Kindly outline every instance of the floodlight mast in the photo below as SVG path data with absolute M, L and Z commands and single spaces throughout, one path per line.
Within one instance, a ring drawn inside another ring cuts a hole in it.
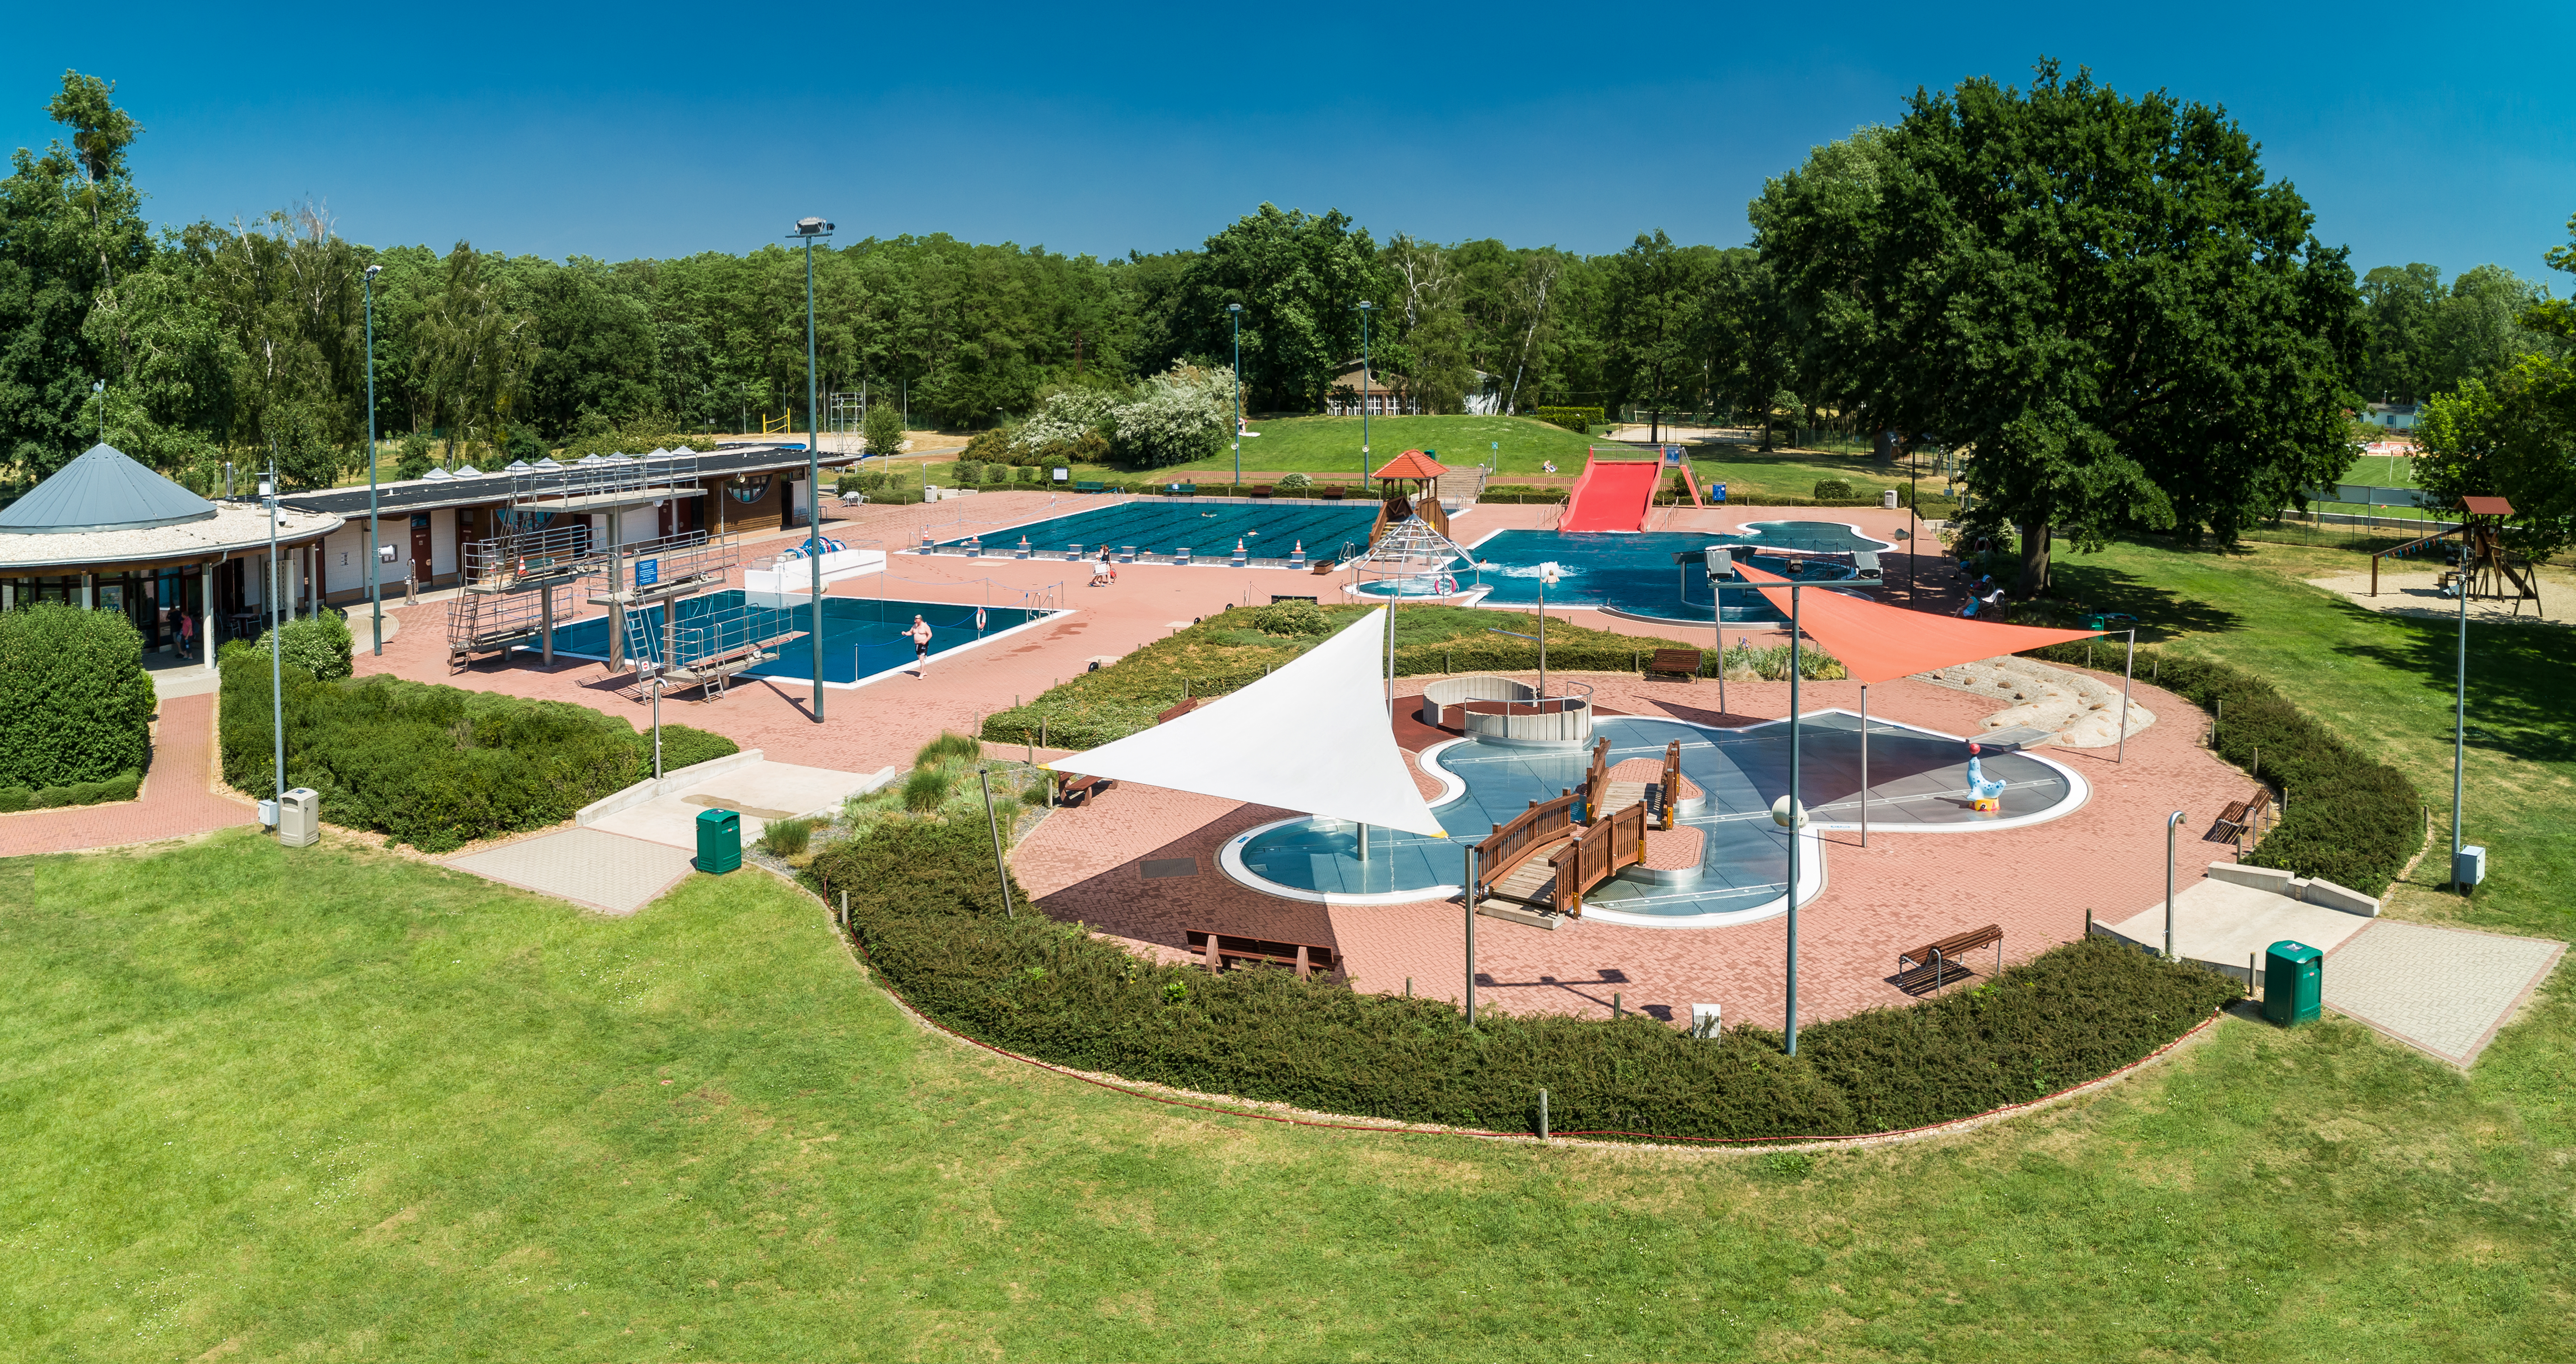
M 809 421 L 808 462 L 809 535 L 806 547 L 810 570 L 812 719 L 817 724 L 824 722 L 823 629 L 823 573 L 819 530 L 821 501 L 819 485 L 819 418 L 816 410 L 817 394 L 815 300 L 813 277 L 813 245 L 817 239 L 828 239 L 836 225 L 816 216 L 798 219 L 793 236 L 804 241 L 806 255 L 808 414 Z

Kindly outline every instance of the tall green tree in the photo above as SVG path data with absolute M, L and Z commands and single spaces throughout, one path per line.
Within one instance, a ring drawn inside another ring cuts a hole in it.
M 1634 404 L 1648 409 L 1651 438 L 1660 439 L 1662 419 L 1666 411 L 1694 406 L 1710 383 L 1701 316 L 1707 303 L 1715 252 L 1708 247 L 1678 247 L 1661 229 L 1640 235 L 1610 262 L 1607 326 L 1611 377 L 1618 388 L 1613 404 Z
M 1336 209 L 1316 216 L 1267 204 L 1205 241 L 1202 253 L 1187 262 L 1168 314 L 1170 359 L 1230 362 L 1233 350 L 1226 304 L 1242 303 L 1242 355 L 1246 397 L 1255 410 L 1321 410 L 1330 384 L 1361 352 L 1361 323 L 1356 307 L 1364 298 L 1385 309 L 1394 291 L 1377 270 L 1376 248 L 1368 232 Z M 1384 354 L 1393 370 L 1405 370 L 1398 336 Z M 1372 324 L 1372 356 L 1384 330 Z
M 2155 93 L 2136 100 L 2043 61 L 2027 93 L 1978 77 L 1945 92 L 1918 92 L 1886 140 L 1887 161 L 1873 194 L 1784 205 L 1758 229 L 1757 243 L 1805 313 L 1865 314 L 1868 325 L 1827 330 L 1825 360 L 1896 426 L 1975 448 L 1967 476 L 1983 517 L 2021 532 L 2024 592 L 2046 591 L 2052 541 L 2061 530 L 2088 551 L 2125 526 L 2228 539 L 2308 486 L 2339 477 L 2354 456 L 2343 418 L 2347 376 L 2359 354 L 2358 294 L 2343 253 L 2314 239 L 2310 210 L 2292 187 L 2264 176 L 2252 140 L 2219 109 Z
M 2556 552 L 2576 540 L 2576 363 L 2568 343 L 2576 342 L 2576 311 L 2566 300 L 2536 299 L 2515 318 L 2517 327 L 2553 342 L 2547 349 L 2535 348 L 2487 376 L 2463 379 L 2453 391 L 2430 397 L 2417 427 L 2424 454 L 2417 462 L 2419 480 L 2427 490 L 2451 505 L 2468 495 L 2504 495 L 2519 513 L 2506 529 L 2507 546 L 2534 560 Z M 2576 215 L 2568 223 L 2569 243 L 2548 253 L 2550 266 L 2576 274 Z
M 142 128 L 114 104 L 112 84 L 68 70 L 46 113 L 72 133 L 69 145 L 57 140 L 40 156 L 21 147 L 12 155 L 12 173 L 0 183 L 0 458 L 38 479 L 72 459 L 98 436 L 92 383 L 121 380 L 131 326 L 118 325 L 132 279 L 150 268 L 154 248 L 124 156 Z M 108 314 L 93 327 L 93 313 Z

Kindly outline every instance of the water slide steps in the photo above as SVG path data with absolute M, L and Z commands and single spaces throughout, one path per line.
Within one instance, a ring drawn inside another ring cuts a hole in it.
M 1592 459 L 1573 490 L 1558 529 L 1567 532 L 1635 532 L 1643 530 L 1663 468 L 1661 461 L 1608 461 Z

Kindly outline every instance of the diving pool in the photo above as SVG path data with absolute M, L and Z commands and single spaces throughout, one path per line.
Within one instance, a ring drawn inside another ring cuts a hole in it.
M 1311 559 L 1337 555 L 1346 541 L 1356 549 L 1366 539 L 1380 504 L 1373 500 L 1351 503 L 1287 501 L 1206 502 L 1181 498 L 1113 504 L 979 534 L 987 553 L 1010 553 L 1024 537 L 1037 554 L 1060 555 L 1077 546 L 1087 554 L 1106 544 L 1114 551 L 1131 546 L 1144 553 L 1165 554 L 1188 547 L 1198 559 L 1221 563 L 1241 538 L 1251 557 L 1285 559 L 1301 542 Z M 939 542 L 959 546 L 966 536 Z
M 904 635 L 917 612 L 932 629 L 931 658 L 979 644 L 1061 613 L 1057 611 L 866 598 L 824 597 L 823 663 L 826 685 L 851 686 L 912 664 L 913 642 Z M 742 591 L 731 590 L 680 600 L 674 630 L 720 626 L 736 634 L 764 638 L 811 629 L 810 604 L 781 609 L 749 606 Z M 555 652 L 577 658 L 606 659 L 610 617 L 599 616 L 555 628 Z M 810 682 L 812 667 L 810 639 L 801 638 L 784 645 L 780 658 L 755 666 L 741 675 Z M 649 619 L 644 632 L 652 658 L 659 659 L 664 645 L 663 606 L 637 613 Z M 519 647 L 534 653 L 534 644 Z
M 1552 560 L 1559 565 L 1559 581 L 1546 595 L 1550 605 L 1606 608 L 1649 619 L 1704 625 L 1711 623 L 1712 591 L 1704 570 L 1696 563 L 1675 567 L 1673 555 L 1719 545 L 1754 545 L 1753 566 L 1786 576 L 1791 560 L 1761 553 L 1763 547 L 1832 553 L 1878 553 L 1894 547 L 1847 524 L 1815 521 L 1754 522 L 1731 534 L 1659 532 L 1618 534 L 1517 530 L 1499 531 L 1471 547 L 1478 567 L 1458 566 L 1452 571 L 1462 588 L 1481 582 L 1491 588 L 1483 603 L 1535 607 L 1539 598 L 1539 565 Z M 1723 620 L 1727 623 L 1778 623 L 1784 619 L 1759 592 L 1729 587 Z M 1806 561 L 1799 576 L 1806 582 L 1851 580 L 1853 570 Z

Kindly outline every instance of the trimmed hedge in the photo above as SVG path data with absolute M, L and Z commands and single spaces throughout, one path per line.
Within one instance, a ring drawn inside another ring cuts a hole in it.
M 322 794 L 325 818 L 333 824 L 376 830 L 428 852 L 443 852 L 477 839 L 561 823 L 586 805 L 651 775 L 651 732 L 585 707 L 414 682 L 381 675 L 353 681 L 318 680 L 309 670 L 288 663 L 281 672 L 287 736 L 286 785 L 311 787 Z M 274 780 L 269 656 L 238 641 L 221 651 L 222 764 L 226 780 L 242 790 L 269 791 Z M 668 723 L 663 728 L 665 771 L 738 751 L 731 739 Z
M 2379 896 L 2423 846 L 2425 831 L 2423 798 L 2403 772 L 2364 753 L 2287 700 L 2270 681 L 2235 665 L 2196 655 L 2142 647 L 2135 662 L 2136 674 L 2219 716 L 2213 749 L 2227 760 L 2252 771 L 2258 753 L 2262 764 L 2255 778 L 2277 786 L 2284 794 L 2282 818 L 2244 859 L 2249 864 L 2290 870 L 2300 876 L 2328 880 L 2370 896 Z M 2029 656 L 2082 666 L 2088 662 L 2082 643 L 2031 651 Z
M 1300 637 L 1271 634 L 1261 624 L 1278 606 L 1223 612 L 1137 650 L 1098 672 L 1078 674 L 1021 706 L 987 715 L 980 737 L 997 742 L 1088 748 L 1150 728 L 1158 714 L 1185 696 L 1216 696 L 1250 684 L 1376 607 L 1354 604 L 1307 607 L 1327 623 L 1325 631 Z M 1496 628 L 1535 633 L 1536 616 L 1475 608 L 1413 605 L 1397 612 L 1396 675 L 1435 676 L 1475 672 L 1529 672 L 1537 667 L 1536 643 L 1491 632 Z M 1714 676 L 1719 661 L 1700 645 L 1672 639 L 1634 636 L 1575 626 L 1551 616 L 1547 651 L 1550 671 L 1632 673 L 1658 648 L 1701 649 L 1703 675 Z M 1725 661 L 1786 678 L 1786 648 L 1751 649 L 1732 640 Z M 1844 677 L 1841 663 L 1811 645 L 1801 649 L 1802 675 L 1815 681 Z M 1440 613 L 1453 613 L 1455 627 L 1443 632 Z
M 1605 422 L 1607 410 L 1600 406 L 1543 406 L 1535 409 L 1533 414 L 1537 420 L 1581 434 L 1588 434 L 1590 427 Z
M 21 788 L 33 792 L 111 782 L 146 768 L 150 755 L 149 725 L 158 708 L 154 687 L 142 663 L 142 637 L 121 611 L 79 609 L 61 603 L 41 602 L 0 614 L 0 788 Z
M 133 800 L 139 793 L 144 773 L 136 771 L 103 781 L 41 788 L 0 787 L 0 813 L 78 806 Z
M 1537 1090 L 1548 1089 L 1554 1129 L 1727 1139 L 1863 1134 L 1957 1120 L 2085 1082 L 2143 1058 L 2188 1031 L 2241 991 L 2233 982 L 2099 937 L 2057 948 L 1983 985 L 1903 1008 L 1878 1009 L 1802 1029 L 1799 1056 L 1785 1056 L 1778 1033 L 1743 1025 L 1704 1041 L 1646 1016 L 1607 1021 L 1483 1011 L 1473 1034 L 1449 1004 L 1357 992 L 1335 977 L 1301 982 L 1285 969 L 1234 970 L 1213 977 L 1198 967 L 1157 965 L 1072 926 L 1027 911 L 1002 917 L 988 834 L 975 822 L 889 821 L 818 854 L 804 879 L 817 892 L 849 892 L 853 934 L 884 979 L 926 1016 L 986 1042 L 1049 1062 L 1146 1081 L 1366 1117 L 1507 1131 L 1532 1126 Z

